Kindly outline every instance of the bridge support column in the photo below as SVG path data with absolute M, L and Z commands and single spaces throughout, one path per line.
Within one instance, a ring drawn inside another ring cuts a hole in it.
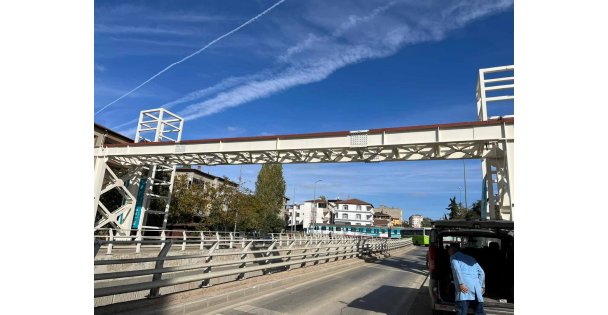
M 120 169 L 120 173 L 115 172 L 108 163 L 107 158 L 101 157 L 96 159 L 95 163 L 94 182 L 94 213 L 95 217 L 94 230 L 109 227 L 115 229 L 117 236 L 128 236 L 131 222 L 131 218 L 134 211 L 135 203 L 135 198 L 127 186 L 130 179 L 130 169 L 127 169 L 125 176 L 125 169 Z M 114 191 L 113 195 L 110 195 L 109 200 L 105 199 L 106 205 L 103 200 L 103 195 L 111 192 Z M 120 178 L 117 174 L 121 175 Z
M 514 200 L 513 196 L 514 178 L 514 165 L 513 142 L 505 141 L 495 144 L 490 155 L 482 160 L 482 172 L 484 188 L 482 194 L 483 201 L 485 201 L 482 205 L 482 217 L 485 219 L 492 219 L 513 220 L 513 214 Z

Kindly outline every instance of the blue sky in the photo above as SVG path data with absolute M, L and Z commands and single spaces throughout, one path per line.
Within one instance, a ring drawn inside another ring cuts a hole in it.
M 257 20 L 182 63 L 172 68 L 130 95 L 113 104 L 95 116 L 96 122 L 133 137 L 139 111 L 163 106 L 186 118 L 183 139 L 193 139 L 367 129 L 476 120 L 474 91 L 478 68 L 513 64 L 513 1 L 407 1 L 366 0 L 352 1 L 306 1 L 286 0 Z M 99 110 L 174 62 L 190 54 L 260 13 L 279 1 L 95 1 L 95 111 Z M 436 219 L 442 216 L 451 196 L 459 197 L 459 188 L 463 187 L 463 161 L 394 162 L 375 164 L 309 164 L 284 166 L 288 196 L 299 202 L 313 198 L 313 183 L 318 179 L 324 180 L 316 185 L 317 195 L 346 198 L 351 197 L 402 208 L 405 216 L 417 213 Z M 481 163 L 477 160 L 467 160 L 467 177 L 468 203 L 479 199 L 481 191 Z M 237 166 L 203 167 L 214 175 L 238 178 L 241 168 Z M 260 165 L 242 166 L 244 186 L 253 187 Z M 513 114 L 513 105 L 489 108 L 490 115 Z

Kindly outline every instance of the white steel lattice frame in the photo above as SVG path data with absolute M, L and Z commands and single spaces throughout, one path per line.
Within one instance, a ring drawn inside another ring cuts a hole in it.
M 180 142 L 183 128 L 184 120 L 175 114 L 163 108 L 158 109 L 154 109 L 142 111 L 139 118 L 135 141 L 136 143 L 143 142 L 162 142 L 166 141 L 173 142 Z M 146 138 L 144 135 L 150 135 L 150 133 L 154 135 L 153 139 Z
M 488 112 L 487 105 L 491 102 L 499 102 L 503 101 L 514 100 L 514 90 L 515 86 L 514 79 L 514 75 L 510 75 L 514 70 L 513 64 L 508 66 L 504 66 L 480 69 L 477 83 L 476 94 L 478 120 L 483 121 L 488 120 Z M 487 78 L 491 74 L 498 74 L 493 78 Z M 506 76 L 499 76 L 506 73 Z M 492 96 L 488 96 L 491 92 Z
M 94 217 L 99 213 L 102 218 L 94 223 L 94 229 L 97 230 L 106 227 L 111 227 L 117 231 L 119 236 L 124 236 L 131 227 L 133 218 L 138 183 L 142 167 L 140 166 L 131 166 L 124 176 L 118 177 L 112 168 L 120 167 L 113 163 L 108 163 L 107 157 L 97 157 L 95 160 L 95 175 L 94 208 L 95 210 Z M 123 204 L 116 209 L 109 209 L 100 199 L 103 194 L 107 193 L 115 188 L 123 196 Z
M 150 163 L 135 165 L 125 165 L 121 163 L 114 163 L 108 156 L 95 156 L 95 185 L 94 202 L 95 214 L 101 214 L 102 219 L 94 223 L 94 229 L 96 230 L 106 227 L 111 227 L 117 230 L 119 234 L 129 233 L 133 224 L 133 220 L 138 220 L 137 229 L 140 234 L 142 229 L 166 229 L 169 207 L 175 174 L 175 165 L 168 165 L 164 163 Z M 163 108 L 141 111 L 136 134 L 136 143 L 157 143 L 176 142 L 180 141 L 183 128 L 183 119 Z M 123 205 L 111 212 L 100 200 L 100 196 L 116 187 L 124 199 Z M 139 186 L 146 183 L 141 209 L 138 218 L 135 217 L 136 207 L 136 198 Z M 146 225 L 147 217 L 154 214 L 163 216 L 162 225 L 158 226 Z M 122 179 L 117 177 L 112 168 L 127 167 L 126 174 Z M 160 199 L 165 201 L 164 207 L 160 209 L 152 209 L 152 199 Z M 154 187 L 169 186 L 164 194 L 154 194 Z M 162 179 L 157 177 L 164 172 L 171 172 L 168 178 Z M 148 139 L 143 135 L 154 134 L 153 139 Z M 128 180 L 130 184 L 128 188 L 124 183 Z M 148 177 L 143 177 L 146 173 Z
M 167 165 L 166 163 L 148 163 L 152 166 L 150 170 L 138 224 L 137 228 L 140 233 L 142 229 L 156 229 L 163 230 L 166 228 L 171 199 L 171 194 L 174 182 L 176 164 Z M 173 143 L 181 141 L 184 121 L 181 117 L 163 108 L 141 111 L 140 113 L 135 143 L 152 142 L 143 136 L 146 134 L 154 134 L 153 143 L 161 143 L 166 142 Z M 154 214 L 163 216 L 162 222 L 161 226 L 146 225 L 148 216 Z M 152 200 L 156 199 L 164 201 L 164 206 L 160 209 L 153 209 Z M 154 187 L 169 186 L 164 194 L 160 193 L 158 194 L 154 193 Z M 169 179 L 158 178 L 162 173 L 170 172 Z
M 408 161 L 422 160 L 473 159 L 491 158 L 498 163 L 504 160 L 506 151 L 502 147 L 505 142 L 511 147 L 513 140 L 514 118 L 450 124 L 380 129 L 351 132 L 336 132 L 312 134 L 256 137 L 183 141 L 179 143 L 143 143 L 112 145 L 96 149 L 95 156 L 107 158 L 109 162 L 127 167 L 131 166 L 163 165 L 169 167 L 177 165 L 225 165 L 279 163 L 326 163 Z M 503 186 L 503 200 L 509 200 L 508 191 Z M 504 180 L 512 182 L 512 176 L 503 175 Z M 510 207 L 505 207 L 504 214 L 511 212 Z M 501 167 L 499 171 L 506 170 L 508 167 Z M 358 137 L 356 141 L 351 140 L 353 136 Z
M 500 210 L 501 219 L 513 220 L 512 208 L 514 207 L 514 170 L 513 141 L 505 141 L 500 142 L 501 158 L 486 158 L 482 159 L 482 175 L 485 182 L 486 191 L 486 195 L 481 197 L 485 200 L 484 218 L 488 219 L 497 219 L 493 207 L 498 206 Z M 476 92 L 478 121 L 488 121 L 488 111 L 487 106 L 489 102 L 499 102 L 503 101 L 514 100 L 515 79 L 514 76 L 514 65 L 489 68 L 481 69 L 480 68 Z M 489 74 L 493 74 L 493 78 L 488 77 Z M 493 96 L 487 96 L 490 92 Z M 496 194 L 494 191 L 496 185 Z

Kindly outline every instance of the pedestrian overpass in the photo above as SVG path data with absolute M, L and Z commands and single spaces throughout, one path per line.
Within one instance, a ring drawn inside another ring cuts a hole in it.
M 399 161 L 464 159 L 478 159 L 482 162 L 483 191 L 485 204 L 482 208 L 482 215 L 487 219 L 495 219 L 494 207 L 499 207 L 501 219 L 513 220 L 514 194 L 514 116 L 488 117 L 488 103 L 514 100 L 514 66 L 505 66 L 492 68 L 480 69 L 476 92 L 478 121 L 364 130 L 232 138 L 193 140 L 181 140 L 184 123 L 182 118 L 164 109 L 141 111 L 135 143 L 115 144 L 95 148 L 94 199 L 95 230 L 110 227 L 120 234 L 128 235 L 132 229 L 139 231 L 153 229 L 164 230 L 166 225 L 176 165 L 231 165 L 277 163 L 349 163 L 356 162 L 373 163 Z M 115 188 L 124 197 L 120 207 L 111 210 L 101 200 L 102 195 Z

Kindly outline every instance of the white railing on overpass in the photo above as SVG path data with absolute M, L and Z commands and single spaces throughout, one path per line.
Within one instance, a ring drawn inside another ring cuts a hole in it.
M 111 228 L 103 228 L 94 231 L 95 245 L 95 256 L 102 247 L 105 249 L 106 254 L 111 254 L 117 250 L 121 253 L 141 253 L 142 249 L 154 249 L 163 248 L 165 240 L 173 240 L 174 246 L 174 250 L 178 245 L 183 252 L 188 249 L 201 249 L 217 241 L 220 247 L 231 248 L 244 247 L 247 240 L 259 238 L 251 233 L 247 234 L 240 232 L 204 231 L 170 230 L 142 229 L 121 230 L 117 231 Z M 277 240 L 280 246 L 292 240 L 297 238 L 299 242 L 303 242 L 309 239 L 318 239 L 323 238 L 319 235 L 307 235 L 301 232 L 299 233 L 285 232 L 287 233 L 271 233 L 267 234 L 265 239 L 273 240 Z
M 488 118 L 488 113 L 487 104 L 491 102 L 497 102 L 513 100 L 515 99 L 514 92 L 515 87 L 514 68 L 513 64 L 508 66 L 504 66 L 480 69 L 479 70 L 479 74 L 476 91 L 476 95 L 478 119 L 480 121 L 486 121 L 489 119 L 495 119 L 495 117 Z
M 229 276 L 237 276 L 231 281 L 244 279 L 247 274 L 258 272 L 265 274 L 289 269 L 295 265 L 305 266 L 310 263 L 315 264 L 360 256 L 372 255 L 380 253 L 386 254 L 390 250 L 412 245 L 411 239 L 395 239 L 346 237 L 334 238 L 313 236 L 272 239 L 239 239 L 240 248 L 227 248 L 232 240 L 233 247 L 236 240 L 219 237 L 219 231 L 215 239 L 193 238 L 179 241 L 172 239 L 109 240 L 95 239 L 95 255 L 104 246 L 111 247 L 129 245 L 150 244 L 163 246 L 158 255 L 150 257 L 136 257 L 94 260 L 95 267 L 106 266 L 104 269 L 113 271 L 95 273 L 95 298 L 149 290 L 148 298 L 158 296 L 161 288 L 183 284 L 200 282 L 200 287 L 208 285 L 211 279 Z M 181 255 L 167 255 L 174 245 L 180 245 L 185 248 L 191 245 L 200 247 L 200 252 Z M 186 261 L 184 265 L 168 267 L 164 266 L 166 261 Z M 153 263 L 155 267 L 132 270 L 134 266 L 138 266 Z M 224 250 L 220 250 L 222 243 Z M 198 263 L 191 262 L 198 259 Z

